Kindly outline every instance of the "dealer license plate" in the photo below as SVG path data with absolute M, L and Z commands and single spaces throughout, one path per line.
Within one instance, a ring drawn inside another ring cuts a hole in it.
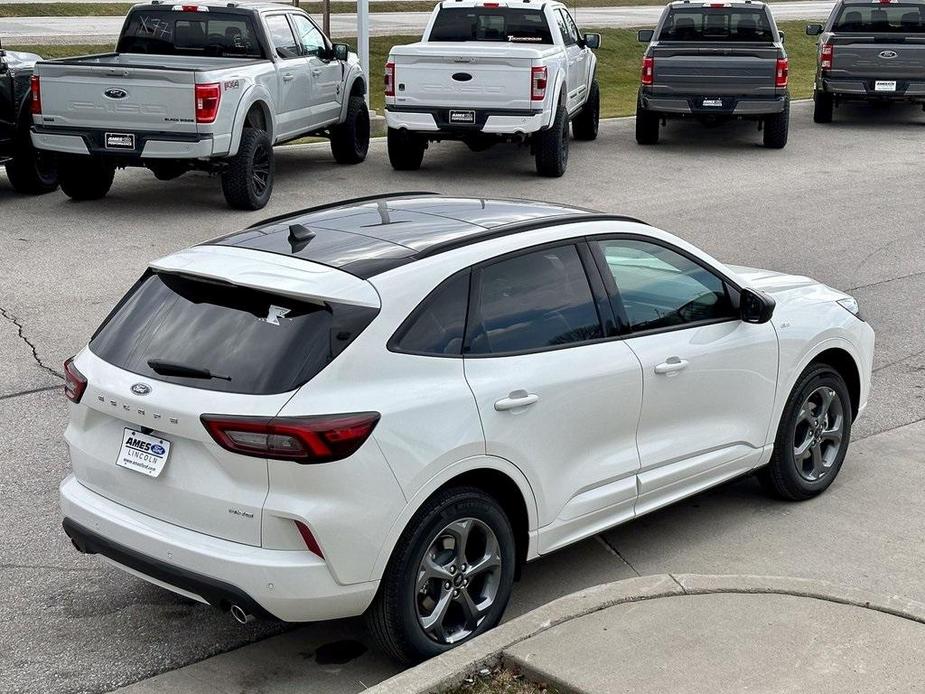
M 450 123 L 475 124 L 475 111 L 471 110 L 451 110 L 449 113 L 449 119 Z
M 105 135 L 105 147 L 109 149 L 130 150 L 135 150 L 135 134 L 107 133 Z
M 723 100 L 720 98 L 704 98 L 702 104 L 703 107 L 723 107 Z
M 137 431 L 126 427 L 123 432 L 123 442 L 116 463 L 119 466 L 153 477 L 159 477 L 168 459 L 171 443 L 166 440 Z
M 887 81 L 879 80 L 875 82 L 875 91 L 880 92 L 895 92 L 897 88 L 897 81 Z

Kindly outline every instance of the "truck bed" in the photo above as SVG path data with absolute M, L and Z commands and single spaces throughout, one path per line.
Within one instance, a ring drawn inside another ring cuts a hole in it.
M 716 96 L 741 96 L 772 97 L 776 95 L 775 77 L 779 52 L 773 44 L 752 44 L 707 43 L 661 42 L 651 51 L 654 62 L 654 82 L 651 88 L 653 94 L 662 96 L 691 95 Z

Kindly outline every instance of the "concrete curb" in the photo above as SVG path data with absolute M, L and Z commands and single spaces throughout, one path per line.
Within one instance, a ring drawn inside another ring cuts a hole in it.
M 465 677 L 483 667 L 497 665 L 506 649 L 557 625 L 620 604 L 669 597 L 723 593 L 788 595 L 821 600 L 873 610 L 925 624 L 925 603 L 892 595 L 883 595 L 859 589 L 840 586 L 823 581 L 799 578 L 745 575 L 660 574 L 618 581 L 590 588 L 562 597 L 508 622 L 457 648 L 403 672 L 367 690 L 368 694 L 437 692 L 460 684 Z

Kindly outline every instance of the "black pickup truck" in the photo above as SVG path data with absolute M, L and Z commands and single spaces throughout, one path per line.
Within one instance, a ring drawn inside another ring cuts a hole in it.
M 835 105 L 847 101 L 907 102 L 925 104 L 925 0 L 839 0 L 836 4 L 826 23 L 808 25 L 805 32 L 812 36 L 819 36 L 817 70 L 814 91 L 814 120 L 818 123 L 832 122 Z
M 637 107 L 636 138 L 640 145 L 658 143 L 660 123 L 672 118 L 694 118 L 708 124 L 736 119 L 755 120 L 763 131 L 764 146 L 777 149 L 785 147 L 788 139 L 790 100 L 788 88 L 789 60 L 783 46 L 783 37 L 765 3 L 752 0 L 728 2 L 694 2 L 682 0 L 666 6 L 655 29 L 638 32 L 639 41 L 649 44 L 644 54 Z
M 31 92 L 30 85 L 34 64 L 41 58 L 35 54 L 5 51 L 0 48 L 0 164 L 5 164 L 8 178 L 14 189 L 24 194 L 41 194 L 56 190 L 57 184 L 54 163 L 49 156 L 41 154 L 32 147 L 29 130 L 31 123 Z

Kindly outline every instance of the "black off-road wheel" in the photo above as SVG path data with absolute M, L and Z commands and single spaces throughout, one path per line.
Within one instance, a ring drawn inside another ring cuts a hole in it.
M 588 98 L 582 109 L 572 122 L 572 129 L 574 137 L 579 140 L 592 141 L 597 138 L 599 127 L 600 101 L 600 94 L 598 80 L 593 80 L 589 92 Z
M 841 469 L 850 441 L 853 413 L 849 391 L 841 375 L 827 364 L 812 364 L 800 376 L 786 403 L 776 436 L 772 461 L 758 473 L 762 483 L 773 495 L 788 500 L 804 500 L 817 496 L 830 486 Z
M 786 98 L 784 106 L 784 109 L 779 113 L 766 117 L 764 121 L 763 138 L 764 146 L 768 148 L 777 149 L 783 149 L 787 144 L 789 137 L 790 109 L 790 99 Z
M 637 101 L 635 132 L 636 140 L 639 145 L 654 145 L 658 143 L 660 132 L 660 122 L 658 114 L 647 110 L 643 108 L 641 101 Z
M 393 169 L 403 171 L 416 170 L 420 168 L 427 145 L 426 139 L 405 129 L 397 129 L 389 128 L 387 134 L 387 146 L 389 159 Z
M 115 166 L 108 161 L 100 157 L 73 155 L 64 155 L 57 159 L 58 178 L 62 191 L 70 198 L 77 201 L 85 201 L 101 199 L 107 195 L 113 183 L 115 172 Z
M 403 664 L 412 664 L 444 652 L 481 634 L 497 625 L 508 603 L 515 574 L 515 540 L 509 519 L 495 499 L 476 488 L 456 487 L 441 491 L 425 503 L 410 522 L 398 541 L 382 578 L 377 596 L 366 614 L 368 628 L 383 652 Z
M 17 136 L 17 140 L 12 159 L 6 163 L 6 171 L 11 185 L 18 193 L 30 195 L 39 195 L 48 193 L 57 189 L 58 185 L 57 168 L 55 158 L 53 154 L 35 149 L 32 144 L 29 131 L 28 124 L 24 123 L 20 127 Z
M 561 177 L 567 169 L 569 152 L 569 117 L 564 104 L 560 103 L 552 123 L 548 129 L 539 132 L 536 137 L 535 148 L 535 161 L 537 173 L 541 176 L 548 177 Z
M 274 154 L 270 137 L 267 132 L 253 128 L 244 128 L 237 154 L 231 158 L 221 178 L 223 192 L 229 206 L 235 209 L 256 210 L 263 208 L 268 202 L 272 193 L 274 174 Z
M 348 103 L 346 117 L 344 122 L 331 128 L 331 151 L 336 161 L 341 164 L 353 165 L 364 161 L 368 153 L 370 137 L 370 119 L 368 110 L 363 96 L 350 96 Z
M 834 115 L 834 99 L 832 95 L 815 89 L 813 98 L 814 100 L 814 109 L 813 118 L 815 123 L 823 124 L 832 123 Z

